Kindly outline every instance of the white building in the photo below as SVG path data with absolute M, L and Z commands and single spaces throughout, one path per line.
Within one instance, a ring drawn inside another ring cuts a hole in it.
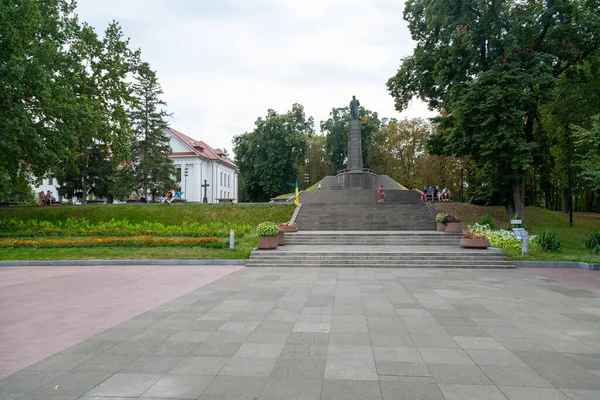
M 217 203 L 221 199 L 228 199 L 238 202 L 238 171 L 235 163 L 221 152 L 209 147 L 205 142 L 196 140 L 170 127 L 166 132 L 170 137 L 170 144 L 172 151 L 170 157 L 173 161 L 177 169 L 176 179 L 180 184 L 184 198 L 190 201 L 203 202 L 204 190 L 202 186 L 205 182 L 209 185 L 206 191 L 207 203 Z M 187 179 L 185 175 L 185 168 L 187 168 Z
M 238 171 L 235 163 L 221 152 L 212 148 L 204 142 L 196 140 L 172 128 L 168 128 L 165 133 L 170 139 L 170 144 L 172 152 L 169 158 L 173 160 L 176 168 L 176 174 L 175 178 L 181 188 L 183 198 L 191 202 L 203 202 L 204 188 L 200 185 L 207 184 L 206 192 L 207 203 L 217 203 L 221 201 L 238 201 Z M 54 196 L 58 199 L 57 184 L 56 178 L 42 179 L 39 186 L 31 186 L 35 193 L 50 190 Z M 187 177 L 184 175 L 187 167 Z

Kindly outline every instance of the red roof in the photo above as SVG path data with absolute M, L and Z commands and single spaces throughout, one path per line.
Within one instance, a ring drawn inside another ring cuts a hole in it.
M 196 140 L 174 129 L 169 127 L 168 130 L 192 150 L 194 154 L 213 160 L 218 160 L 230 165 L 235 168 L 237 168 L 236 164 L 232 160 L 225 156 L 219 151 L 214 149 L 205 143 L 206 142 Z M 170 155 L 182 155 L 179 153 L 173 153 Z

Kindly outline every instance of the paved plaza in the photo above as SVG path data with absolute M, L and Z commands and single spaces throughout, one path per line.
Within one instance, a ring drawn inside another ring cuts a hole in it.
M 243 399 L 470 400 L 566 400 L 600 400 L 600 294 L 529 271 L 517 270 L 413 269 L 241 268 L 215 281 L 176 297 L 7 377 L 0 381 L 1 400 L 51 399 L 55 400 L 192 399 Z M 3 299 L 0 307 L 8 307 Z

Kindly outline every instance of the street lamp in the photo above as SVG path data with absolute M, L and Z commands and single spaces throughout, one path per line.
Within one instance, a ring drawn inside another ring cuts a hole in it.
M 187 180 L 188 172 L 188 168 L 187 165 L 184 169 L 184 199 L 187 199 Z
M 310 180 L 309 173 L 305 173 L 304 175 L 304 179 L 305 187 L 308 187 L 310 182 Z

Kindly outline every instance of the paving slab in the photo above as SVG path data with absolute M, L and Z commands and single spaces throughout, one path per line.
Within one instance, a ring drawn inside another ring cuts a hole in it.
M 0 380 L 0 399 L 40 399 L 119 400 L 129 398 L 152 399 L 350 399 L 531 400 L 598 399 L 600 390 L 600 293 L 569 285 L 529 271 L 511 270 L 364 269 L 282 268 L 242 268 L 219 279 L 158 303 L 114 324 L 106 324 L 104 332 L 88 338 Z M 66 314 L 64 321 L 87 323 Z M 39 332 L 37 341 L 57 331 Z M 35 316 L 33 302 L 25 314 Z M 8 333 L 0 323 L 0 340 Z M 54 279 L 66 279 L 70 275 L 62 273 Z M 36 286 L 44 279 L 30 281 Z M 94 311 L 99 318 L 103 311 Z

